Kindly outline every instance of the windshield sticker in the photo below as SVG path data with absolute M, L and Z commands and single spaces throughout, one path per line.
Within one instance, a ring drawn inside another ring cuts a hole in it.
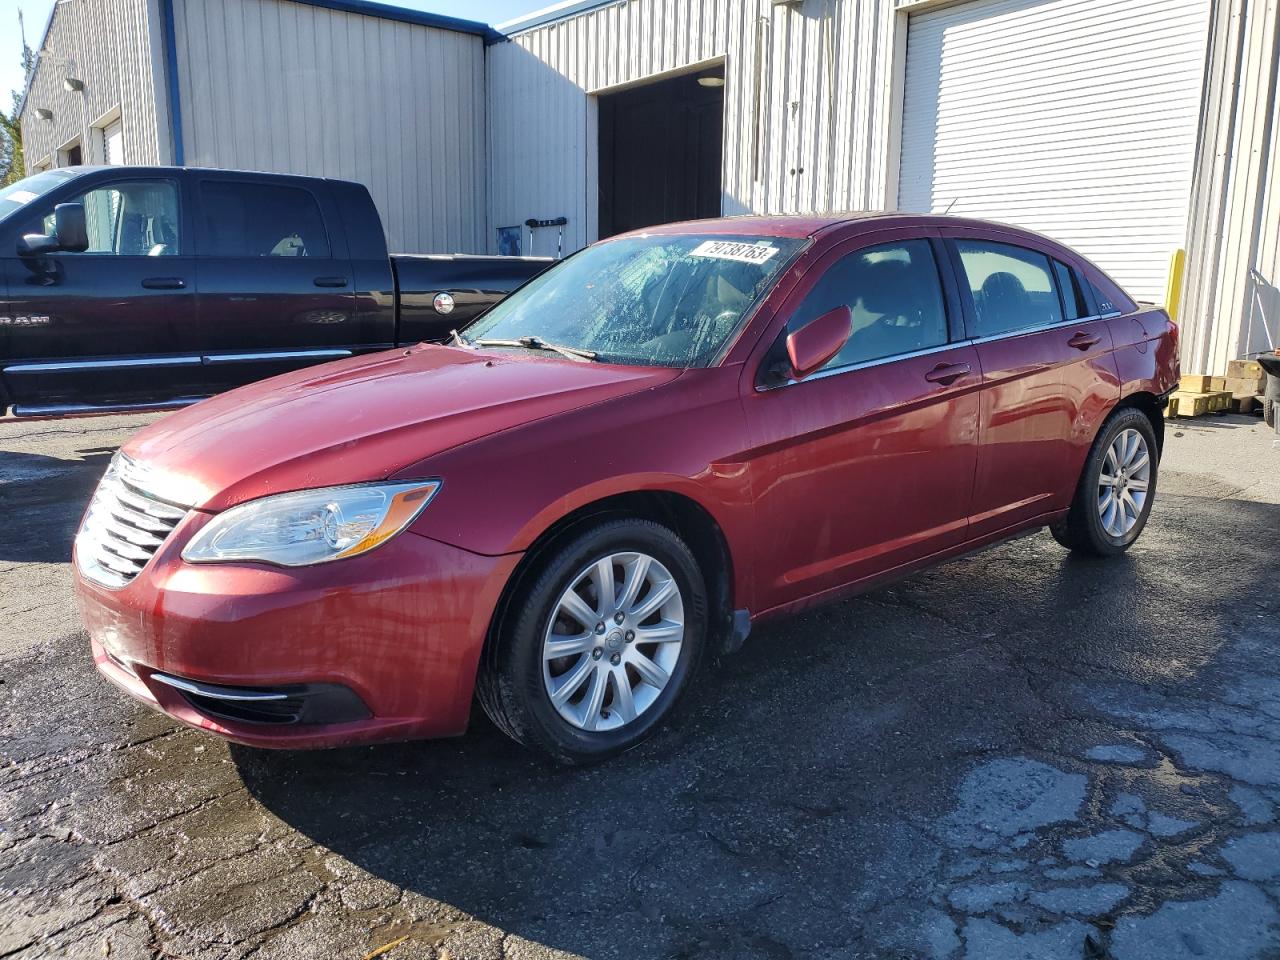
M 36 199 L 38 194 L 25 190 L 17 190 L 3 195 L 3 199 L 11 201 L 20 204 L 24 204 Z
M 692 256 L 736 261 L 757 264 L 766 262 L 779 252 L 779 248 L 751 243 L 714 240 L 708 240 L 690 252 Z

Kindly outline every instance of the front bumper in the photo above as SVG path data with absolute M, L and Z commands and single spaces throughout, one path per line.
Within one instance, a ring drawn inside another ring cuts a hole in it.
M 186 724 L 255 747 L 303 748 L 455 735 L 466 730 L 479 656 L 492 613 L 519 556 L 485 557 L 407 531 L 367 555 L 313 567 L 286 569 L 260 564 L 186 564 L 179 550 L 209 517 L 192 512 L 177 528 L 137 577 L 121 589 L 105 588 L 75 572 L 77 593 L 98 671 L 128 693 Z M 286 693 L 289 703 L 272 696 L 273 714 L 264 717 L 217 700 L 222 691 Z M 297 702 L 292 719 L 285 707 Z

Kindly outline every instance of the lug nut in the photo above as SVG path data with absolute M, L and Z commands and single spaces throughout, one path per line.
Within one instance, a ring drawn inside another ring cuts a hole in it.
M 615 666 L 619 665 L 620 661 L 620 656 L 618 653 L 614 653 L 610 658 L 611 664 Z
M 592 655 L 593 660 L 599 660 L 602 655 L 602 649 L 597 647 L 592 650 Z
M 635 637 L 635 632 L 632 630 L 627 630 L 625 633 L 625 641 L 629 643 L 634 641 Z
M 606 627 L 605 623 L 602 621 L 596 625 L 595 630 L 595 634 L 604 634 Z
M 624 619 L 624 614 L 621 612 L 617 612 L 614 617 L 615 624 L 621 624 Z

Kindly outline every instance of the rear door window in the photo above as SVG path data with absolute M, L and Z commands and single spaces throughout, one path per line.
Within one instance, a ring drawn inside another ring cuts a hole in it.
M 941 346 L 948 342 L 947 319 L 936 261 L 928 239 L 912 239 L 869 247 L 847 255 L 832 265 L 813 287 L 790 320 L 787 329 L 792 332 L 832 309 L 847 305 L 852 313 L 851 336 L 844 348 L 826 365 L 827 370 Z
M 330 247 L 320 207 L 314 195 L 306 189 L 276 184 L 265 184 L 218 180 L 201 182 L 202 254 L 217 257 L 255 258 L 259 257 L 326 258 L 330 257 Z
M 972 298 L 975 328 L 971 333 L 976 337 L 990 337 L 1064 321 L 1064 307 L 1059 295 L 1050 258 L 1038 252 L 1011 244 L 960 239 L 955 241 L 964 276 Z

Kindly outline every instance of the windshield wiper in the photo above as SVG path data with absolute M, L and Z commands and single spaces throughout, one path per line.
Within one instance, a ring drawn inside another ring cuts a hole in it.
M 450 332 L 450 345 L 464 347 L 468 347 L 472 346 L 472 343 L 460 334 L 457 329 L 452 329 Z
M 573 360 L 583 362 L 597 360 L 597 352 L 547 342 L 540 337 L 531 335 L 512 339 L 477 339 L 469 342 L 471 346 L 484 347 L 506 346 L 549 351 L 554 352 Z

